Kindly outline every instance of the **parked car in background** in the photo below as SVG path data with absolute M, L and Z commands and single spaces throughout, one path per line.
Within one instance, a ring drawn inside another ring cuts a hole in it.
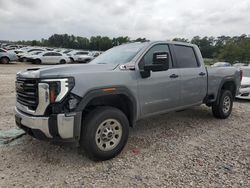
M 30 54 L 30 53 L 40 51 L 40 52 L 47 51 L 45 49 L 41 48 L 28 48 L 28 50 L 24 51 L 22 52 L 24 53 L 18 53 L 17 55 L 19 59 L 19 61 L 24 62 L 28 61 L 27 60 L 27 56 L 31 55 Z
M 28 55 L 25 57 L 27 62 L 33 62 L 33 59 L 39 54 L 43 52 L 44 51 L 34 51 L 32 52 Z
M 71 61 L 71 62 L 75 62 L 86 63 L 92 60 L 93 59 L 95 58 L 91 55 L 91 53 L 87 51 L 78 51 L 74 50 L 67 54 L 69 57 Z
M 63 50 L 62 53 L 67 54 L 71 52 L 72 51 L 74 50 L 71 49 L 66 49 L 68 50 Z
M 236 96 L 236 98 L 241 99 L 250 99 L 250 68 L 248 67 L 243 67 L 245 68 L 241 68 L 243 75 L 242 81 L 241 82 L 241 86 L 239 90 L 239 95 Z
M 226 62 L 218 62 L 214 64 L 210 67 L 228 67 L 232 66 L 230 63 Z
M 233 64 L 234 67 L 238 67 L 249 66 L 247 64 L 243 63 L 237 63 Z
M 31 56 L 29 56 L 30 61 L 37 64 L 65 64 L 70 62 L 70 61 L 69 57 L 65 54 L 57 52 L 50 52 L 46 51 L 46 52 L 39 53 Z
M 96 51 L 92 51 L 91 54 L 91 56 L 96 57 L 102 54 L 102 52 Z
M 11 61 L 16 61 L 18 59 L 16 54 L 13 52 L 8 52 L 7 50 L 0 48 L 0 63 L 7 64 Z

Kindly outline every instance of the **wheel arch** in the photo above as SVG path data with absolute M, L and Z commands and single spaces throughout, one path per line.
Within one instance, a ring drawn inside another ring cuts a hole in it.
M 221 91 L 224 90 L 228 90 L 232 92 L 233 98 L 235 98 L 236 94 L 237 85 L 236 84 L 235 80 L 232 78 L 225 78 L 227 79 L 223 79 L 220 85 L 217 96 L 216 102 L 218 103 L 220 95 L 221 95 Z
M 127 117 L 129 121 L 130 126 L 133 127 L 135 124 L 137 116 L 137 108 L 136 101 L 134 97 L 130 91 L 127 88 L 123 87 L 112 87 L 108 88 L 104 88 L 96 89 L 90 91 L 83 97 L 78 106 L 76 110 L 81 111 L 87 113 L 93 108 L 97 107 L 98 106 L 111 106 L 120 109 Z M 109 90 L 108 89 L 113 89 L 111 90 L 113 91 Z
M 10 61 L 10 58 L 7 56 L 1 56 L 0 60 L 1 59 L 6 58 Z

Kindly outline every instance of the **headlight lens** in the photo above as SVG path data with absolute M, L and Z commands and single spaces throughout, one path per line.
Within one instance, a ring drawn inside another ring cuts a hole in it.
M 61 102 L 68 93 L 74 86 L 74 79 L 72 78 L 62 78 L 58 79 L 45 79 L 41 81 L 49 84 L 49 89 L 50 93 L 49 95 L 50 99 L 50 103 L 52 103 Z
M 250 88 L 250 85 L 241 85 L 241 89 L 248 88 Z

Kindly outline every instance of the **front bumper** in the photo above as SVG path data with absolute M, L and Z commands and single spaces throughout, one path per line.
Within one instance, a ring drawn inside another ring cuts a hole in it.
M 48 117 L 40 116 L 34 116 L 28 115 L 15 108 L 15 117 L 17 126 L 21 128 L 31 135 L 32 136 L 39 139 L 45 139 L 66 140 L 79 140 L 80 136 L 81 122 L 82 113 L 81 112 L 77 112 L 66 114 L 55 114 Z
M 236 98 L 241 99 L 250 99 L 250 88 L 240 88 L 239 93 L 236 97 Z

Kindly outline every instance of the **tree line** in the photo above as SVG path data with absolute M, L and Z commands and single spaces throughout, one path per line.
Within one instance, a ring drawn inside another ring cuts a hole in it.
M 104 36 L 93 36 L 89 38 L 71 35 L 65 34 L 55 34 L 46 39 L 37 40 L 25 41 L 18 41 L 17 43 L 19 44 L 35 46 L 43 46 L 50 47 L 67 48 L 78 49 L 89 50 L 93 50 L 104 51 L 113 47 L 119 45 L 130 42 L 141 42 L 146 41 L 146 38 L 139 38 L 135 40 L 131 40 L 128 36 L 122 36 L 115 38 L 111 38 Z
M 215 59 L 222 61 L 226 61 L 232 63 L 239 62 L 246 63 L 250 63 L 250 36 L 243 34 L 243 35 L 231 37 L 229 36 L 209 37 L 205 36 L 206 37 L 194 36 L 191 40 L 184 38 L 174 38 L 173 41 L 189 42 L 198 45 L 201 51 L 204 58 Z M 141 42 L 150 41 L 145 38 L 139 38 L 132 40 L 127 36 L 122 36 L 115 38 L 111 38 L 104 36 L 93 36 L 89 38 L 71 35 L 65 34 L 55 34 L 46 39 L 27 41 L 19 41 L 16 43 L 20 44 L 36 46 L 42 46 L 64 48 L 68 48 L 88 50 L 93 50 L 104 51 L 112 47 L 126 43 L 133 42 Z
M 197 45 L 200 49 L 204 58 L 207 58 L 216 59 L 220 61 L 226 61 L 231 63 L 235 63 L 239 62 L 244 63 L 250 63 L 250 37 L 244 34 L 240 36 L 229 37 L 231 36 L 221 36 L 214 38 L 216 37 L 201 37 L 197 36 L 193 37 L 190 41 L 188 39 L 182 38 L 177 38 L 173 39 L 174 41 L 189 42 Z

